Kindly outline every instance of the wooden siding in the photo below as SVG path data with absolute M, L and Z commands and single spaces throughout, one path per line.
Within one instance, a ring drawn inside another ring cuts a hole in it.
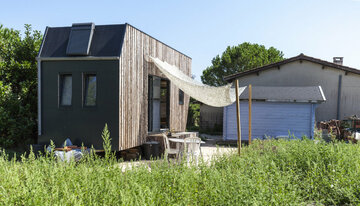
M 191 75 L 191 58 L 184 55 L 155 39 L 135 28 L 129 25 L 127 25 L 119 66 L 119 151 L 141 145 L 146 139 L 148 131 L 148 75 L 153 75 L 165 78 L 155 66 L 154 64 L 147 61 L 147 55 L 151 55 L 176 66 L 189 76 Z M 187 117 L 189 102 L 189 96 L 185 95 L 183 105 L 179 105 L 178 94 L 179 89 L 170 82 L 170 128 L 179 131 L 184 131 L 186 127 Z
M 252 107 L 252 138 L 265 138 L 265 136 L 275 137 L 281 135 L 288 135 L 289 132 L 299 138 L 305 135 L 309 137 L 313 136 L 315 120 L 315 104 L 305 103 L 288 103 L 266 102 L 253 102 Z M 237 135 L 236 108 L 235 104 L 233 104 L 224 108 L 224 115 L 223 136 L 225 140 L 237 140 Z M 248 101 L 240 101 L 241 127 L 241 136 L 242 140 L 248 140 Z

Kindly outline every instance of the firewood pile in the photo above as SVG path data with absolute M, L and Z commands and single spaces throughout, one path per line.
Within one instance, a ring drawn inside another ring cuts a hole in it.
M 335 119 L 327 121 L 322 121 L 318 123 L 318 129 L 322 130 L 323 137 L 331 139 L 333 137 L 339 140 L 345 140 L 350 141 L 354 143 L 358 142 L 355 138 L 355 133 L 360 127 L 360 120 L 359 118 L 355 116 L 350 116 L 352 117 L 349 117 L 344 120 L 335 120 Z
M 321 121 L 319 127 L 319 129 L 323 131 L 324 132 L 332 133 L 332 134 L 337 136 L 337 137 L 341 135 L 341 124 L 340 120 L 338 120 L 332 119 L 334 120 L 325 121 Z

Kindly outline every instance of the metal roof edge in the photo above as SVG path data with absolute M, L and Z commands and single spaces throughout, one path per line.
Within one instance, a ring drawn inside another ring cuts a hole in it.
M 323 60 L 308 56 L 305 55 L 301 53 L 300 55 L 295 56 L 288 59 L 285 59 L 281 61 L 266 65 L 249 70 L 248 71 L 240 72 L 222 77 L 225 81 L 229 82 L 236 78 L 245 76 L 251 74 L 258 73 L 265 70 L 269 69 L 289 63 L 300 60 L 303 60 L 315 63 L 336 69 L 342 70 L 346 72 L 349 72 L 360 75 L 360 70 L 346 66 L 337 64 Z
M 324 94 L 321 86 L 318 86 L 318 87 L 323 98 L 324 103 L 326 100 L 326 98 Z
M 74 57 L 68 56 L 70 57 L 36 57 L 36 60 L 45 61 L 53 61 L 70 60 L 118 60 L 121 58 L 118 56 L 104 56 L 100 57 L 94 56 L 82 56 Z
M 49 28 L 50 27 L 46 26 L 42 41 L 39 49 L 38 56 L 37 55 L 36 59 L 39 58 L 40 58 L 43 47 L 47 34 Z

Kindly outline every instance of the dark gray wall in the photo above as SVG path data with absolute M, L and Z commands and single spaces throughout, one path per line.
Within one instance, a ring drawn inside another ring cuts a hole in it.
M 118 61 L 87 61 L 54 61 L 42 62 L 41 69 L 41 82 L 42 100 L 41 104 L 42 112 L 42 135 L 38 137 L 39 143 L 49 143 L 51 138 L 55 142 L 56 146 L 60 146 L 64 142 L 66 138 L 70 138 L 73 143 L 79 145 L 83 142 L 85 146 L 89 146 L 93 145 L 96 149 L 102 149 L 102 142 L 101 133 L 106 122 L 111 133 L 113 149 L 119 148 L 118 142 L 119 138 L 118 130 L 119 122 L 118 118 L 119 116 L 119 65 Z M 97 77 L 97 106 L 92 108 L 83 107 L 82 101 L 83 91 L 83 77 L 82 79 L 83 72 L 89 72 L 96 73 Z M 58 78 L 60 73 L 72 73 L 72 106 L 69 108 L 59 108 L 58 103 Z

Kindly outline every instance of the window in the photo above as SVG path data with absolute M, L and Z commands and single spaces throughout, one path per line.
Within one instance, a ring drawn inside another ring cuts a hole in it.
M 184 93 L 180 88 L 179 90 L 179 105 L 183 105 L 184 103 Z
M 73 24 L 71 29 L 68 43 L 66 53 L 68 55 L 89 55 L 90 47 L 95 26 L 93 23 L 84 23 L 80 24 Z
M 85 88 L 84 95 L 84 105 L 87 106 L 96 106 L 96 88 L 97 90 L 96 81 L 96 75 L 94 74 L 85 74 L 84 77 L 84 81 L 85 85 L 84 90 Z
M 153 76 L 149 76 L 148 79 L 148 132 L 157 132 L 164 128 L 169 128 L 170 100 L 170 82 L 167 80 L 159 77 Z
M 70 74 L 61 74 L 59 77 L 60 82 L 59 83 L 59 102 L 60 106 L 71 106 L 72 102 L 72 75 Z

